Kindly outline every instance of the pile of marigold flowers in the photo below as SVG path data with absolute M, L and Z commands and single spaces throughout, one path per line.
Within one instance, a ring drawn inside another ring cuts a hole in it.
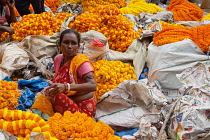
M 210 20 L 210 13 L 208 14 L 204 17 L 203 16 L 202 21 L 206 20 Z
M 146 3 L 146 1 L 144 0 L 132 0 L 128 3 L 128 7 L 124 7 L 119 10 L 124 14 L 132 14 L 137 16 L 141 13 L 151 13 L 153 14 L 164 10 L 160 8 L 155 4 L 150 3 Z
M 201 20 L 203 16 L 203 10 L 195 4 L 190 2 L 186 0 L 171 0 L 170 4 L 166 9 L 167 11 L 171 11 L 172 12 L 174 16 L 174 20 L 177 21 L 201 21 Z
M 61 3 L 69 3 L 67 2 L 79 4 L 81 3 L 81 0 L 60 0 Z
M 99 100 L 103 94 L 115 88 L 122 82 L 125 80 L 129 80 L 133 79 L 135 80 L 137 79 L 135 73 L 134 67 L 133 67 L 128 63 L 124 63 L 120 61 L 113 61 L 99 60 L 93 63 L 95 70 L 95 77 L 97 85 L 97 89 L 95 93 L 97 96 Z
M 82 6 L 84 11 L 88 11 L 93 9 L 94 8 L 99 7 L 97 6 L 108 5 L 114 5 L 118 8 L 125 7 L 126 5 L 126 0 L 81 0 Z
M 54 13 L 56 13 L 57 8 L 60 6 L 60 1 L 58 0 L 44 0 L 44 4 L 49 7 L 52 11 Z
M 185 39 L 190 39 L 195 42 L 194 43 L 198 45 L 201 50 L 205 53 L 207 53 L 209 52 L 210 40 L 209 41 L 210 35 L 210 24 L 206 24 L 205 26 L 200 26 L 191 28 L 176 24 L 169 24 L 165 23 L 162 30 L 154 34 L 153 43 L 154 44 L 157 46 L 165 45 L 166 44 L 173 43 L 184 40 Z
M 7 107 L 8 108 L 12 110 L 15 109 L 18 104 L 18 99 L 21 94 L 21 92 L 18 88 L 18 83 L 14 82 L 2 81 L 1 79 L 0 84 L 0 109 Z
M 138 38 L 142 29 L 136 32 L 134 30 L 134 23 L 132 22 L 124 16 L 123 16 L 117 7 L 112 5 L 113 6 L 100 6 L 92 10 L 86 12 L 76 17 L 75 21 L 69 24 L 69 28 L 70 28 L 74 29 L 80 33 L 86 32 L 90 30 L 94 30 L 102 33 L 108 38 L 109 44 L 110 49 L 117 51 L 124 52 L 126 51 L 129 46 L 130 46 L 134 39 Z
M 66 111 L 63 116 L 59 113 L 55 113 L 54 116 L 50 117 L 48 121 L 47 121 L 50 126 L 50 128 L 52 136 L 53 136 L 60 140 L 65 140 L 69 138 L 71 139 L 78 140 L 120 140 L 120 137 L 114 135 L 114 132 L 110 126 L 100 121 L 98 122 L 94 121 L 93 118 L 87 116 L 87 114 L 78 112 L 74 113 L 69 112 L 71 111 Z
M 2 32 L 4 33 L 0 34 L 0 42 L 2 42 L 11 37 L 11 34 L 10 36 L 8 32 Z
M 56 32 L 58 32 L 60 31 L 60 27 L 63 21 L 67 18 L 71 16 L 73 16 L 73 14 L 69 13 L 57 13 L 55 17 L 52 13 L 46 12 L 43 13 L 39 14 L 31 14 L 23 16 L 21 21 L 14 23 L 11 24 L 11 26 L 14 30 L 15 33 L 12 36 L 13 39 L 16 40 L 20 41 L 24 39 L 26 37 L 30 35 L 51 35 Z
M 44 120 L 38 115 L 30 112 L 18 110 L 9 110 L 6 108 L 2 109 L 0 109 L 0 129 L 2 129 L 19 138 L 17 139 L 20 140 L 29 140 L 31 131 L 32 132 L 42 132 L 47 140 L 57 140 L 56 138 L 52 137 L 51 136 L 50 131 L 50 127 L 45 120 Z

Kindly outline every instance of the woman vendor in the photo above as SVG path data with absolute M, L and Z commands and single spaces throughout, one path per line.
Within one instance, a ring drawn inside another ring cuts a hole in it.
M 54 111 L 62 114 L 66 111 L 71 111 L 72 113 L 76 112 L 80 112 L 85 113 L 90 116 L 94 118 L 96 108 L 96 104 L 94 94 L 93 92 L 96 90 L 96 85 L 94 77 L 94 70 L 91 63 L 88 58 L 85 54 L 76 54 L 80 46 L 80 34 L 72 29 L 67 29 L 61 33 L 59 43 L 59 48 L 62 54 L 57 55 L 54 59 L 54 68 L 56 73 L 53 78 L 51 85 L 40 92 L 51 102 Z
M 0 35 L 3 32 L 10 32 L 8 33 L 13 34 L 14 32 L 14 31 L 11 27 L 7 26 L 3 26 L 3 24 L 7 22 L 10 26 L 10 23 L 15 22 L 16 22 L 16 16 L 14 10 L 14 0 L 0 0 Z

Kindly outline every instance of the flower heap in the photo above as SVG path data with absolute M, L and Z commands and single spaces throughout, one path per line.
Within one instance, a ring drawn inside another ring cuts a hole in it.
M 114 5 L 118 8 L 125 7 L 126 5 L 126 0 L 81 0 L 82 6 L 83 6 L 83 10 L 86 11 L 92 10 L 92 9 L 102 5 Z
M 208 14 L 204 17 L 203 16 L 202 21 L 206 20 L 210 20 L 210 13 Z
M 49 133 L 50 128 L 46 121 L 44 120 L 38 115 L 30 112 L 18 110 L 9 110 L 6 108 L 3 109 L 0 109 L 0 129 L 2 129 L 8 132 L 13 135 L 18 137 L 18 140 L 29 140 L 30 134 L 32 132 L 42 132 L 47 140 L 58 140 L 55 138 L 51 137 L 50 131 Z
M 1 79 L 0 84 L 0 109 L 7 107 L 8 108 L 12 110 L 15 109 L 15 108 L 18 104 L 18 99 L 21 93 L 19 89 L 18 88 L 18 83 L 14 82 L 11 82 L 3 81 Z
M 64 20 L 65 19 L 70 16 L 73 16 L 73 14 L 67 13 L 58 13 L 55 17 L 52 13 L 46 12 L 39 14 L 31 14 L 23 16 L 21 21 L 14 23 L 11 24 L 11 26 L 14 30 L 15 33 L 12 36 L 13 39 L 16 40 L 20 41 L 24 39 L 26 37 L 30 35 L 51 35 L 56 32 L 59 32 L 61 24 Z
M 136 80 L 137 79 L 136 77 L 134 68 L 128 63 L 124 63 L 120 61 L 112 61 L 100 60 L 93 63 L 95 70 L 95 77 L 97 85 L 97 89 L 95 93 L 99 99 L 104 93 L 105 93 L 115 88 L 122 82 L 125 80 L 129 80 L 132 79 Z
M 153 14 L 164 10 L 160 8 L 155 4 L 150 3 L 146 3 L 146 1 L 144 0 L 132 0 L 128 3 L 128 7 L 124 7 L 119 10 L 124 14 L 132 14 L 137 16 L 141 13 L 151 13 Z
M 9 38 L 10 37 L 11 37 L 8 32 L 3 32 L 5 33 L 0 34 L 0 42 L 2 42 Z
M 61 3 L 69 3 L 67 2 L 79 4 L 81 3 L 81 0 L 60 0 Z
M 185 39 L 190 39 L 195 42 L 194 43 L 198 45 L 203 52 L 205 53 L 209 52 L 210 40 L 209 41 L 210 36 L 210 32 L 208 32 L 210 29 L 210 24 L 206 24 L 205 26 L 200 26 L 191 28 L 176 24 L 172 24 L 164 23 L 163 29 L 160 31 L 154 34 L 153 42 L 156 46 L 160 46 L 166 44 L 172 43 L 184 40 Z
M 201 21 L 202 17 L 203 17 L 203 13 L 202 9 L 195 4 L 190 2 L 186 0 L 171 0 L 170 5 L 165 9 L 168 11 L 174 12 L 173 13 L 175 22 L 176 21 Z
M 50 126 L 50 128 L 52 136 L 53 136 L 60 140 L 65 140 L 69 138 L 71 139 L 78 140 L 120 140 L 120 137 L 114 135 L 113 136 L 114 132 L 110 126 L 100 121 L 99 122 L 95 122 L 93 119 L 93 118 L 87 116 L 87 114 L 83 113 L 77 112 L 73 114 L 69 111 L 65 111 L 63 117 L 61 114 L 57 113 L 54 114 L 54 116 L 50 117 L 48 121 L 47 121 Z
M 76 17 L 75 21 L 69 24 L 69 28 L 70 28 L 74 29 L 80 33 L 86 32 L 90 30 L 95 30 L 102 33 L 108 38 L 109 44 L 110 49 L 117 51 L 123 52 L 126 51 L 129 46 L 130 46 L 134 39 L 138 38 L 140 36 L 141 28 L 138 32 L 134 32 L 134 23 L 132 22 L 124 16 L 123 16 L 119 10 L 116 6 L 112 5 L 113 6 L 100 6 L 92 10 L 86 12 Z
M 52 11 L 54 13 L 56 13 L 57 8 L 60 6 L 60 1 L 58 0 L 45 0 L 44 3 L 45 5 L 49 7 Z

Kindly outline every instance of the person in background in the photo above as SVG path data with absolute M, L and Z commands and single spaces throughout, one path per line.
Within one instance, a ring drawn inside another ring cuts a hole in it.
M 88 57 L 84 54 L 76 54 L 80 46 L 80 34 L 72 29 L 67 29 L 62 32 L 60 36 L 59 47 L 62 53 L 55 56 L 54 61 L 54 68 L 55 72 L 56 72 L 54 76 L 51 84 L 36 95 L 39 96 L 39 94 L 44 95 L 51 103 L 54 111 L 62 114 L 66 111 L 86 113 L 88 116 L 93 117 L 95 116 L 96 106 L 96 97 L 94 96 L 94 92 L 96 89 L 96 83 L 94 77 L 94 69 Z M 41 110 L 42 107 L 36 105 L 31 108 L 36 108 L 41 111 L 45 113 L 45 110 Z M 37 101 L 40 100 L 36 97 Z M 35 99 L 35 104 L 37 104 Z
M 30 12 L 29 8 L 30 5 L 31 3 L 34 10 L 34 13 L 37 14 L 41 14 L 39 13 L 45 12 L 44 7 L 44 0 L 15 0 L 15 6 L 18 12 L 21 16 L 29 14 L 31 14 L 31 10 Z
M 14 31 L 11 27 L 4 25 L 6 22 L 10 25 L 10 23 L 15 22 L 17 21 L 16 16 L 14 10 L 14 0 L 0 0 L 0 35 L 3 32 L 9 32 L 11 35 L 12 33 L 13 35 Z

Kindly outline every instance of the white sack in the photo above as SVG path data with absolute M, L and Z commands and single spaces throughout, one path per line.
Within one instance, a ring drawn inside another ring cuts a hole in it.
M 21 46 L 23 47 L 32 53 L 36 58 L 40 58 L 44 56 L 50 56 L 52 57 L 56 55 L 57 53 L 57 42 L 59 38 L 60 33 L 55 33 L 51 36 L 43 35 L 34 35 L 28 36 L 21 41 Z
M 153 100 L 149 93 L 149 91 L 146 87 L 145 83 L 141 81 L 129 80 L 125 80 L 119 85 L 114 89 L 104 94 L 98 102 L 97 105 L 96 114 L 95 118 L 99 121 L 102 121 L 107 124 L 113 126 L 118 126 L 130 128 L 137 128 L 139 125 L 139 120 L 144 114 L 153 113 L 155 112 L 155 109 Z
M 184 85 L 177 79 L 176 74 L 180 73 L 187 68 L 192 66 L 199 62 L 205 61 L 209 59 L 209 57 L 203 53 L 200 49 L 193 41 L 189 39 L 185 39 L 185 40 L 179 42 L 168 44 L 161 46 L 156 46 L 151 43 L 148 47 L 148 51 L 147 62 L 149 70 L 148 77 L 149 81 L 152 82 L 156 80 L 160 83 L 162 88 L 174 89 L 178 89 L 182 87 Z
M 1 46 L 0 47 L 0 60 L 2 60 L 1 64 L 0 65 L 0 80 L 6 77 L 6 76 L 10 77 L 15 69 L 16 70 L 17 70 L 22 68 L 26 66 L 29 61 L 29 57 L 27 53 L 22 49 L 17 46 L 17 44 L 13 43 L 7 43 Z

